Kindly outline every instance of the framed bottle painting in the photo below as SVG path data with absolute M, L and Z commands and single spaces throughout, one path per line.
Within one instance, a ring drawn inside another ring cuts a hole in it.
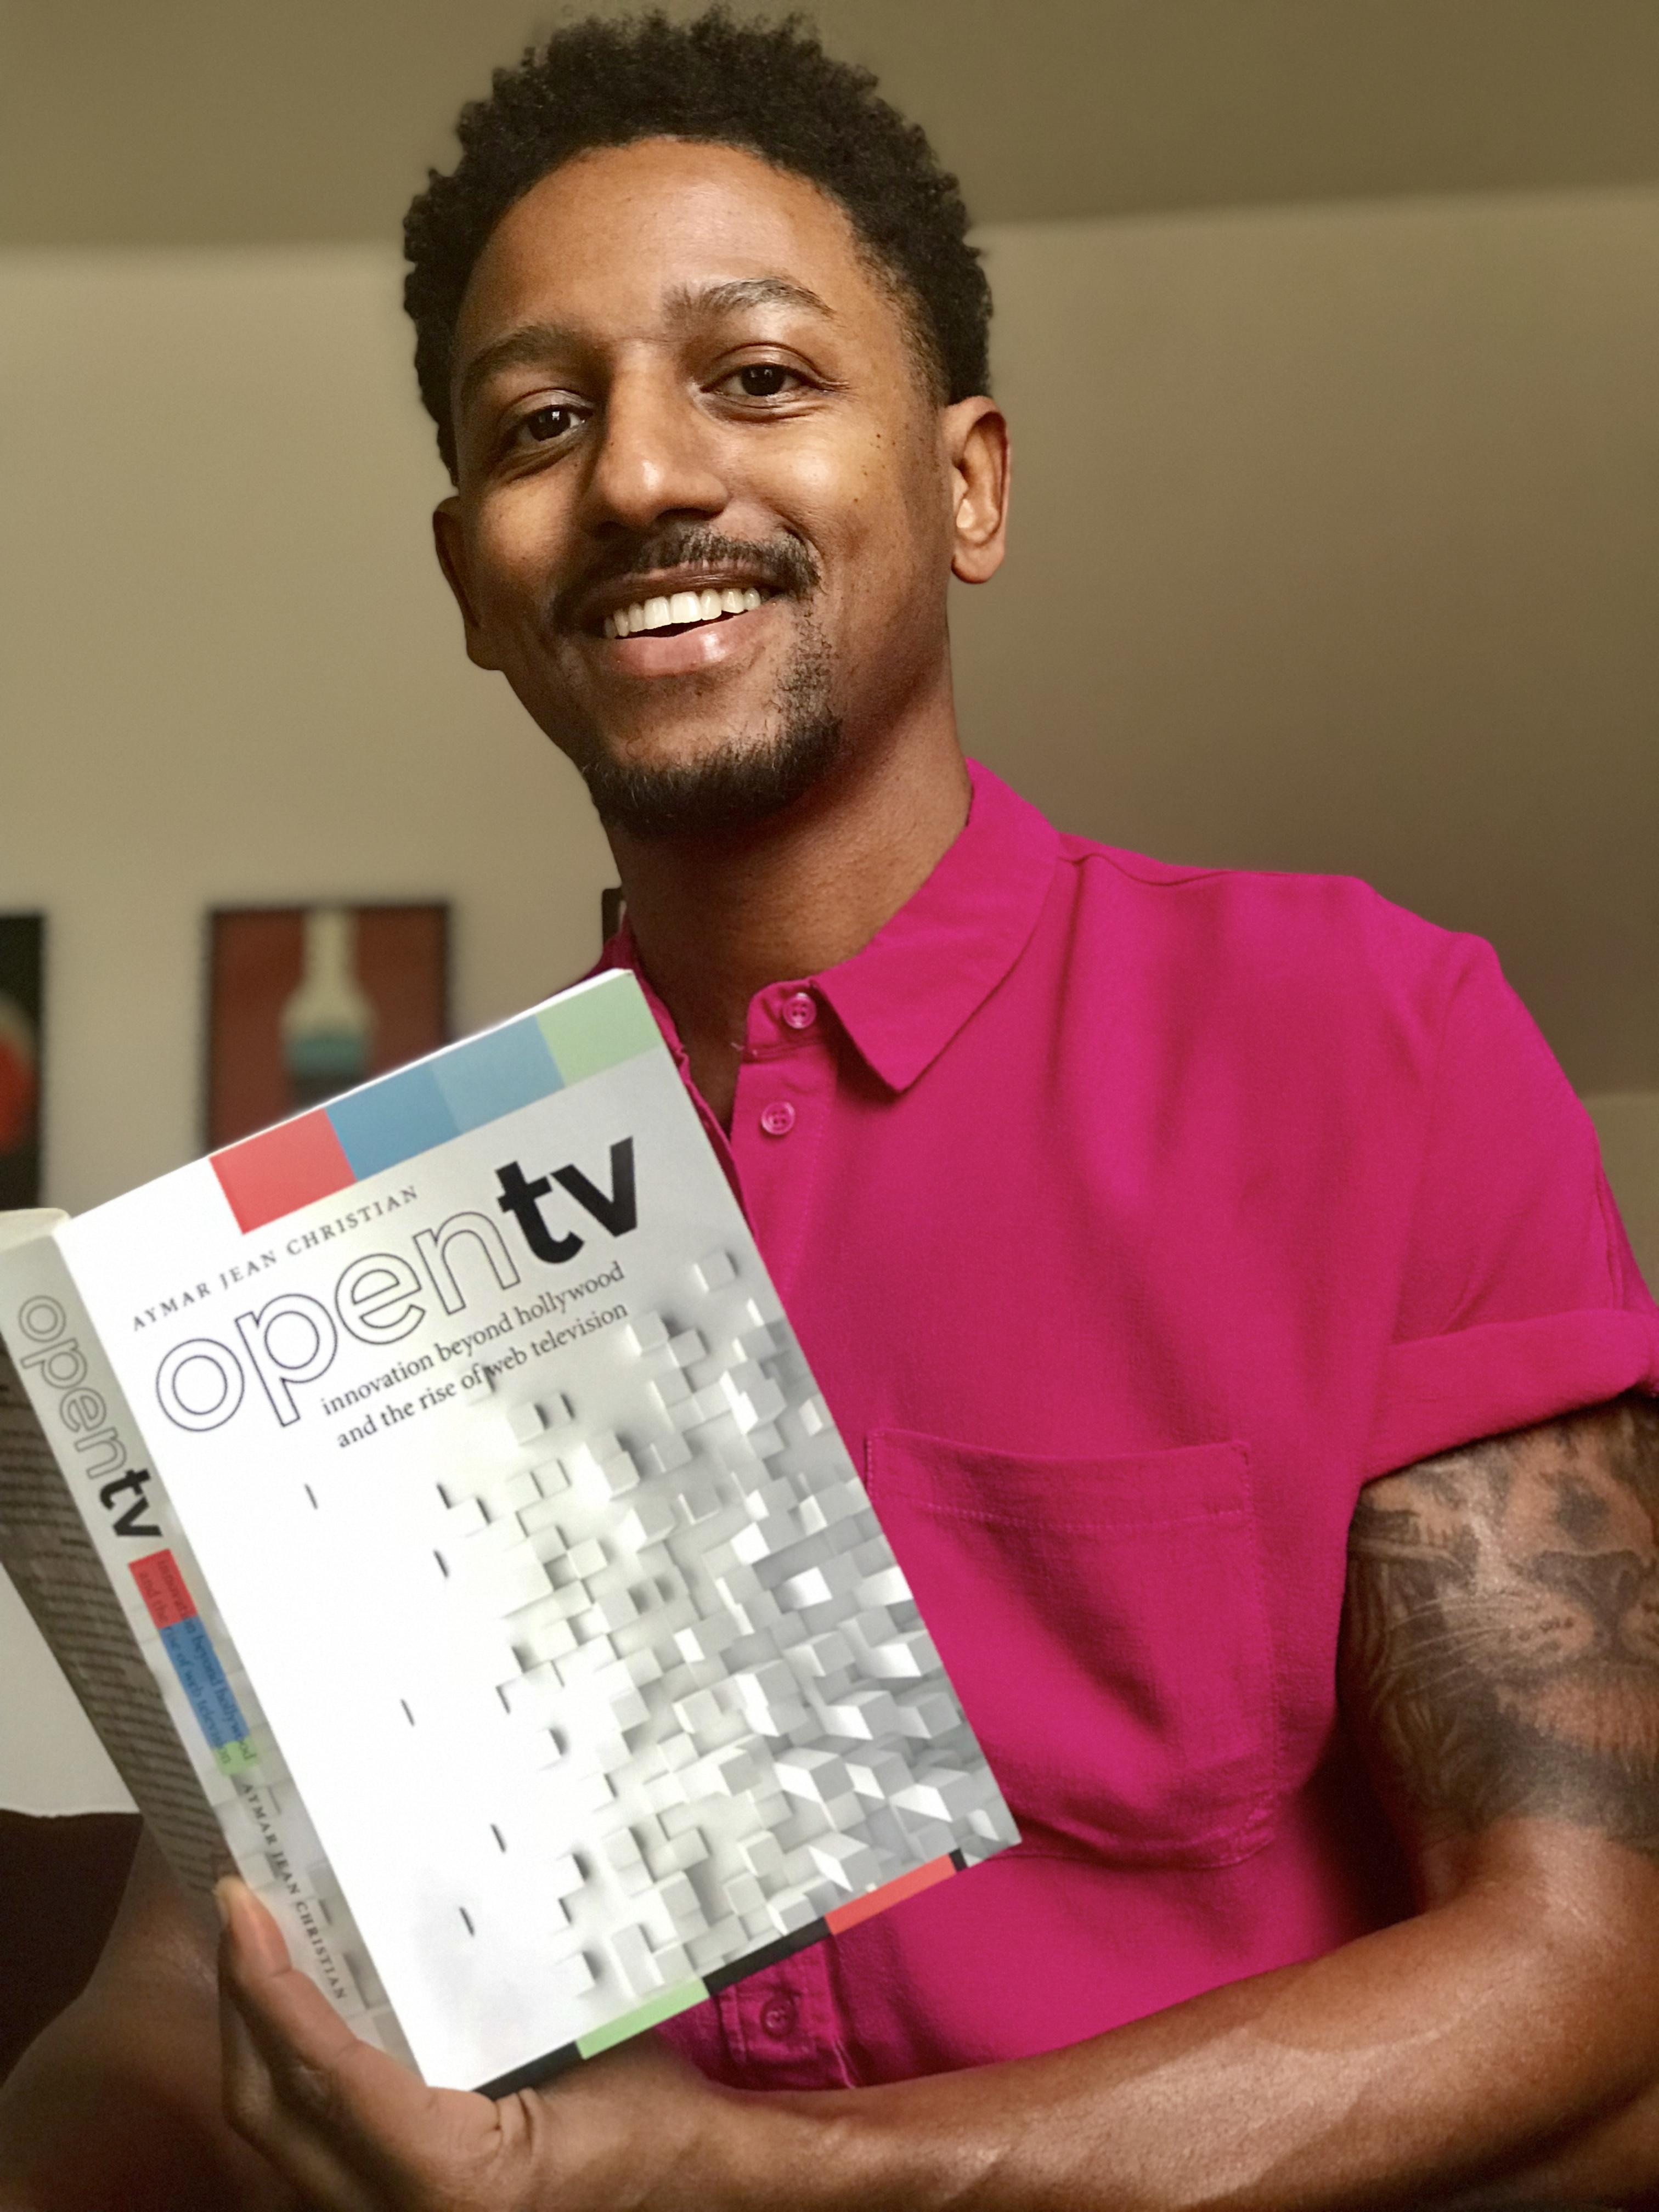
M 43 1078 L 45 917 L 38 913 L 0 915 L 0 1210 L 33 1206 L 41 1203 L 41 1112 Z
M 448 1041 L 448 908 L 433 904 L 345 904 L 215 909 L 209 921 L 205 1142 L 214 1150 L 433 1050 Z

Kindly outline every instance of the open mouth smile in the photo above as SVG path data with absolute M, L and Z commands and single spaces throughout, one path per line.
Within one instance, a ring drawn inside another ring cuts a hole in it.
M 609 639 L 623 639 L 647 631 L 673 635 L 756 611 L 773 593 L 752 587 L 727 586 L 649 596 L 605 616 L 601 635 Z

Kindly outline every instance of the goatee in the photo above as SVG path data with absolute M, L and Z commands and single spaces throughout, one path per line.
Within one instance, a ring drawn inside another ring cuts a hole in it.
M 646 767 L 599 751 L 580 766 L 601 822 L 642 842 L 720 838 L 758 826 L 794 805 L 838 766 L 846 750 L 842 721 L 831 709 L 826 669 L 822 654 L 810 654 L 793 670 L 781 690 L 777 725 L 769 738 L 730 740 L 696 761 Z

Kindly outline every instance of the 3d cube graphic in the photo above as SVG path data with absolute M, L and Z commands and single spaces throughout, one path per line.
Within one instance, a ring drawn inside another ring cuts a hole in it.
M 572 1486 L 540 1524 L 560 1548 L 543 1554 L 556 1582 L 562 1568 L 583 1589 L 571 1647 L 553 1664 L 566 1709 L 595 1717 L 606 1793 L 586 1812 L 562 1859 L 560 1889 L 591 1983 L 571 1995 L 593 2003 L 608 1985 L 659 2018 L 742 1969 L 744 1957 L 783 1937 L 827 1936 L 837 1901 L 878 1897 L 932 1857 L 970 1862 L 1016 1834 L 945 1681 L 939 1660 L 775 1300 L 745 1256 L 722 1249 L 686 1267 L 672 1305 L 629 1316 L 603 1346 L 605 1378 L 587 1424 L 574 1384 L 561 1462 Z M 485 1534 L 509 1509 L 519 1476 L 510 1456 L 473 1491 Z M 690 1421 L 678 1425 L 661 1377 L 704 1370 Z M 545 1431 L 513 1409 L 507 1431 L 532 1445 Z M 776 1431 L 774 1455 L 758 1459 L 751 1447 L 763 1423 Z M 666 1597 L 650 1566 L 659 1556 L 677 1571 Z M 529 1616 L 504 1578 L 507 1625 Z M 509 1546 L 504 1575 L 531 1579 Z M 664 1831 L 674 1814 L 696 1816 L 674 1837 Z M 568 1871 L 580 1863 L 592 1870 L 575 1887 Z M 817 1504 L 816 1528 L 803 1526 L 803 1508 Z M 618 1900 L 635 1917 L 615 1925 Z

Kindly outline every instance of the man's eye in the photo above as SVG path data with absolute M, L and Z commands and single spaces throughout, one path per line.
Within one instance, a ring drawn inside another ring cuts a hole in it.
M 769 398 L 780 395 L 798 380 L 790 370 L 780 364 L 761 362 L 746 365 L 736 372 L 736 380 L 743 396 L 753 398 Z
M 524 440 L 537 443 L 552 442 L 566 435 L 577 420 L 575 410 L 566 404 L 550 404 L 536 409 L 521 417 L 514 426 L 514 441 Z

